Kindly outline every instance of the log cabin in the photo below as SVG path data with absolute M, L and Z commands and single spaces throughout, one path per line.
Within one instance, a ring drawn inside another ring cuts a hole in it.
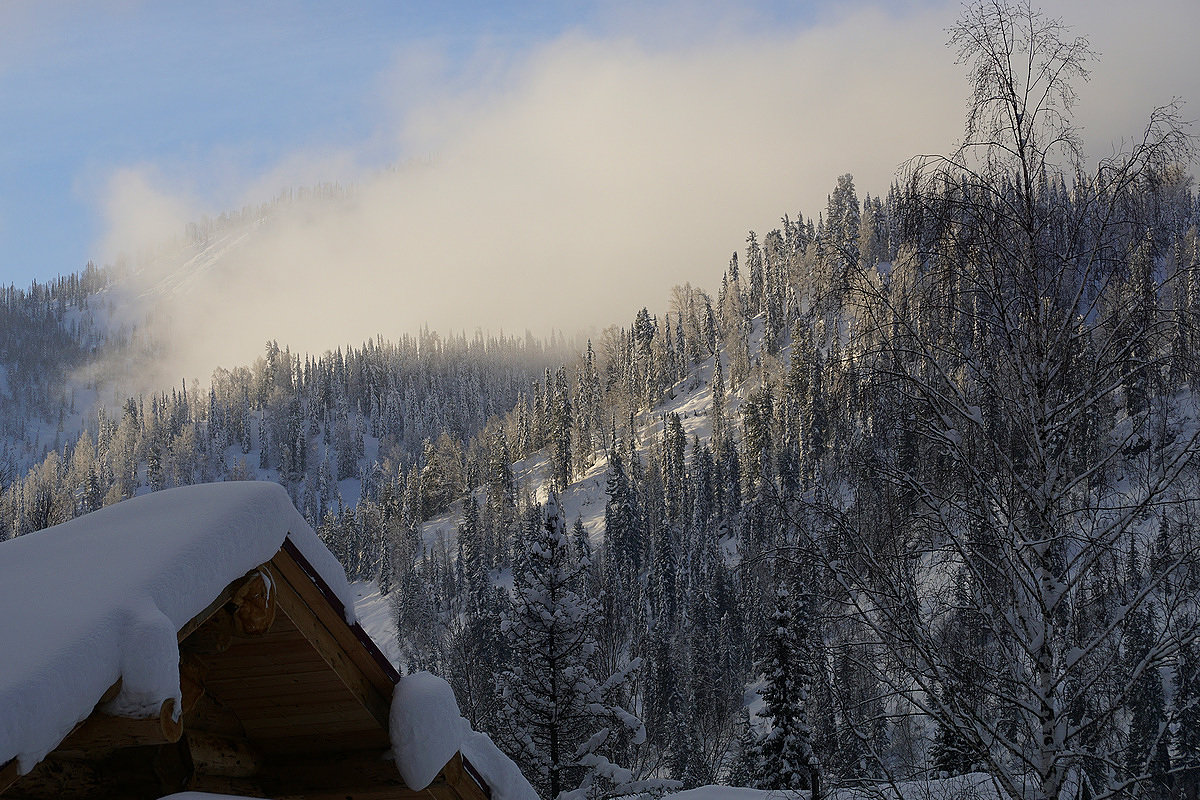
M 388 727 L 399 674 L 345 606 L 346 594 L 329 585 L 345 579 L 340 569 L 331 571 L 328 558 L 315 567 L 313 553 L 328 555 L 309 528 L 299 537 L 293 529 L 304 523 L 288 502 L 283 512 L 287 536 L 270 533 L 265 539 L 282 538 L 275 553 L 210 593 L 201 610 L 185 618 L 175 610 L 178 689 L 131 712 L 126 696 L 137 660 L 123 659 L 124 670 L 87 709 L 76 709 L 79 720 L 43 758 L 15 757 L 0 765 L 0 800 L 47 800 L 51 798 L 155 798 L 185 789 L 254 797 L 356 800 L 486 800 L 493 795 L 488 781 L 462 752 L 452 753 L 429 786 L 407 787 L 393 755 Z M 178 500 L 185 518 L 189 506 L 226 502 L 282 508 L 287 494 L 269 484 L 222 492 L 219 484 Z M 117 528 L 163 526 L 162 509 L 148 508 L 143 520 L 129 508 L 116 521 Z M 7 721 L 0 705 L 0 723 L 21 748 L 20 711 Z M 4 653 L 26 643 L 0 640 L 0 701 L 4 701 Z M 235 534 L 247 515 L 234 514 L 215 523 Z M 15 541 L 0 543 L 0 568 L 10 554 L 18 561 L 27 555 L 10 546 Z M 184 529 L 204 525 L 209 513 L 178 523 Z M 172 530 L 162 530 L 125 538 L 136 543 L 148 536 L 173 536 Z M 212 549 L 231 544 L 230 535 L 211 538 Z M 62 535 L 53 528 L 20 539 Z M 48 711 L 63 704 L 54 694 L 45 700 Z M 83 536 L 107 535 L 104 524 Z M 171 593 L 157 582 L 148 582 L 154 591 Z M 142 497 L 113 507 L 143 503 Z M 261 507 L 249 519 L 264 517 Z

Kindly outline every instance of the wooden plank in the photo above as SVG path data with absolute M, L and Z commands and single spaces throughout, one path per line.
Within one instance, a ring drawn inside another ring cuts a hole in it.
M 303 554 L 290 539 L 285 539 L 277 557 L 281 554 L 287 557 L 309 576 L 311 582 L 325 599 L 325 605 L 336 613 L 337 618 L 344 622 L 346 617 L 342 602 L 331 589 L 320 574 L 307 560 Z M 359 623 L 347 626 L 352 636 L 359 642 L 362 651 L 371 662 L 381 681 L 379 685 L 382 691 L 389 685 L 393 686 L 399 682 L 401 675 Z M 371 675 L 373 681 L 377 676 Z
M 463 797 L 480 798 L 484 800 L 490 800 L 492 795 L 490 787 L 476 767 L 461 752 L 457 755 L 461 758 L 465 777 L 469 779 L 470 787 L 466 780 L 460 788 L 460 793 Z
M 209 673 L 209 678 L 220 679 L 275 674 L 280 675 L 295 671 L 303 672 L 328 671 L 324 661 L 307 641 L 280 643 L 278 653 L 263 652 L 259 653 L 236 651 L 226 658 L 211 660 L 212 667 Z
M 245 737 L 245 730 L 241 721 L 233 711 L 216 697 L 207 692 L 199 698 L 193 709 L 184 716 L 185 728 L 189 731 L 201 731 L 233 737 Z
M 345 734 L 369 733 L 372 729 L 364 726 L 361 720 L 343 719 L 330 719 L 322 721 L 322 726 L 319 736 L 308 730 L 307 734 L 316 743 L 311 750 L 315 752 L 327 752 L 345 747 L 339 738 Z M 298 730 L 297 726 L 281 720 L 266 720 L 259 725 L 254 719 L 245 719 L 243 725 L 250 739 L 265 749 L 269 749 L 269 742 L 274 739 L 295 736 Z M 330 739 L 334 736 L 338 736 L 338 742 Z
M 210 677 L 205 684 L 209 686 L 219 686 L 227 690 L 259 693 L 273 691 L 301 690 L 311 687 L 317 687 L 331 682 L 341 687 L 340 679 L 331 673 L 322 660 L 319 668 L 305 668 L 301 671 L 275 675 L 258 674 L 249 676 L 230 676 L 214 680 Z
M 302 655 L 306 652 L 305 647 L 308 643 L 305 636 L 298 630 L 293 630 L 284 635 L 268 635 L 258 639 L 239 640 L 234 646 L 239 654 L 239 658 L 253 658 L 265 655 L 287 652 L 296 655 Z
M 400 675 L 357 622 L 352 626 L 345 623 L 345 615 L 340 603 L 318 573 L 310 567 L 292 543 L 286 539 L 284 545 L 272 560 L 276 574 L 284 572 L 288 580 L 301 594 L 317 616 L 334 635 L 342 648 L 349 654 L 363 674 L 381 695 L 389 700 Z
M 475 779 L 475 769 L 467 770 L 467 763 L 461 753 L 457 752 L 445 766 L 429 789 L 441 800 L 488 800 L 490 793 Z
M 258 690 L 239 688 L 220 693 L 225 702 L 238 708 L 251 708 L 274 705 L 295 705 L 302 706 L 323 703 L 351 703 L 357 705 L 357 699 L 339 682 L 333 683 L 323 682 L 298 686 L 294 685 L 279 686 Z
M 372 718 L 356 705 L 348 704 L 340 707 L 323 706 L 276 708 L 267 707 L 250 710 L 242 710 L 239 715 L 248 730 L 261 731 L 272 727 L 284 730 L 294 730 L 298 727 L 306 727 L 320 725 L 323 732 L 326 725 L 341 725 L 348 728 L 367 729 L 373 724 Z
M 305 694 L 311 692 L 322 693 L 340 688 L 346 698 L 357 701 L 334 675 L 336 683 L 325 681 L 314 681 L 296 684 L 292 683 L 268 687 L 254 687 L 232 682 L 223 684 L 210 685 L 208 691 L 214 696 L 220 697 L 223 702 L 233 707 L 239 707 L 246 703 L 254 703 L 262 699 L 267 702 L 284 703 L 302 699 Z
M 320 757 L 293 758 L 273 758 L 266 761 L 263 772 L 263 787 L 274 797 L 295 795 L 322 796 L 322 792 L 339 792 L 339 796 L 360 796 L 363 792 L 384 791 L 392 793 L 384 796 L 401 796 L 403 792 L 413 794 L 404 783 L 392 759 L 387 756 L 387 750 L 371 749 Z
M 350 632 L 344 621 L 331 617 L 332 610 L 305 575 L 294 562 L 277 554 L 274 560 L 279 606 L 359 701 L 372 715 L 383 730 L 388 730 L 392 684 L 370 660 Z M 360 667 L 367 661 L 377 679 L 373 681 Z M 356 650 L 361 655 L 357 659 L 354 654 Z M 377 685 L 381 679 L 385 687 Z
M 254 741 L 262 753 L 274 756 L 319 756 L 330 751 L 330 742 L 323 738 L 304 733 L 297 735 L 296 730 Z M 385 749 L 390 746 L 387 734 L 374 727 L 370 730 L 347 731 L 337 734 L 336 747 L 348 751 L 374 747 Z
M 345 687 L 339 683 L 336 687 L 302 690 L 293 689 L 287 692 L 275 692 L 268 694 L 251 693 L 234 695 L 225 695 L 227 701 L 235 706 L 240 713 L 252 713 L 270 709 L 324 707 L 337 707 L 341 706 L 359 710 L 365 718 L 371 719 L 370 715 L 363 709 Z
M 202 774 L 198 772 L 189 780 L 187 789 L 191 791 L 238 797 L 268 797 L 267 793 L 263 789 L 257 779 L 248 777 L 240 777 Z
M 447 763 L 425 791 L 433 800 L 486 800 L 491 796 L 475 779 L 472 772 L 468 772 L 463 756 L 458 751 Z
M 244 616 L 257 618 L 257 624 L 252 621 L 251 628 L 260 627 L 267 616 L 273 617 L 274 611 L 266 609 L 270 602 L 268 595 L 257 596 L 259 591 L 266 588 L 267 582 L 263 581 L 261 573 L 265 571 L 269 579 L 272 577 L 266 563 L 250 570 L 244 575 L 229 583 L 206 608 L 182 626 L 177 634 L 177 641 L 182 643 L 207 622 L 231 600 L 241 600 L 233 604 L 238 608 L 245 603 L 248 596 L 254 595 L 251 602 L 256 606 L 250 611 L 244 612 Z M 264 629 L 269 629 L 270 625 L 268 621 Z
M 331 674 L 329 668 L 323 659 L 318 658 L 314 661 L 290 659 L 280 659 L 273 664 L 253 662 L 243 664 L 241 670 L 235 670 L 229 665 L 225 665 L 220 669 L 214 669 L 209 675 L 205 685 L 216 685 L 224 683 L 233 684 L 243 681 L 263 678 L 272 679 L 280 679 L 287 675 Z
M 181 652 L 198 654 L 204 656 L 219 654 L 225 652 L 233 643 L 235 630 L 232 612 L 223 605 L 218 608 L 199 626 L 189 632 L 186 639 L 180 642 Z
M 147 718 L 132 718 L 112 716 L 96 711 L 72 731 L 60 744 L 56 751 L 100 755 L 128 747 L 165 744 L 178 741 L 182 733 L 183 725 L 182 717 L 174 718 L 175 698 L 169 698 L 161 705 L 158 716 Z
M 304 642 L 304 635 L 290 623 L 285 627 L 281 617 L 279 621 L 280 630 L 252 638 L 240 638 L 236 640 L 236 645 L 243 653 L 255 655 L 280 647 L 293 646 Z
M 233 592 L 244 578 L 240 578 L 227 585 L 222 591 L 206 608 L 182 626 L 177 634 L 177 642 L 182 643 L 198 629 L 202 626 L 219 610 L 228 602 Z
M 200 732 L 190 732 L 185 736 L 186 744 L 192 767 L 197 774 L 235 778 L 250 778 L 258 773 L 262 765 L 262 759 L 247 739 Z
M 209 681 L 213 682 L 248 677 L 280 676 L 291 672 L 306 673 L 328 671 L 326 663 L 322 658 L 294 652 L 282 652 L 273 660 L 268 656 L 249 656 L 236 665 L 231 661 L 214 667 L 209 674 Z

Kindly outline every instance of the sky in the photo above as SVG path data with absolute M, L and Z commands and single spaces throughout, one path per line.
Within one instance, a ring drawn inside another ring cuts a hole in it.
M 203 375 L 206 363 L 242 360 L 268 336 L 315 352 L 380 333 L 393 337 L 427 324 L 439 329 L 569 330 L 625 322 L 642 305 L 664 305 L 670 285 L 687 281 L 714 289 L 731 252 L 742 247 L 747 231 L 775 228 L 783 214 L 817 216 L 839 174 L 853 172 L 859 195 L 885 193 L 903 160 L 917 153 L 946 152 L 960 135 L 968 91 L 964 70 L 944 44 L 960 5 L 936 0 L 879 4 L 862 1 L 464 3 L 364 2 L 58 2 L 0 1 L 0 285 L 45 280 L 171 238 L 189 221 L 263 202 L 290 188 L 329 182 L 356 186 L 353 201 L 317 215 L 283 219 L 240 245 L 169 314 L 182 336 L 207 340 L 186 367 Z M 1088 38 L 1102 56 L 1080 93 L 1078 115 L 1090 153 L 1101 154 L 1136 133 L 1154 105 L 1182 97 L 1188 120 L 1200 115 L 1200 57 L 1191 38 L 1200 25 L 1200 5 L 1190 0 L 1059 0 L 1047 8 Z

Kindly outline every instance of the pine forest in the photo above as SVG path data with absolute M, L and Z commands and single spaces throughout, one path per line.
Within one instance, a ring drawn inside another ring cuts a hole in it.
M 727 246 L 728 264 L 707 289 L 685 283 L 603 330 L 548 337 L 419 332 L 302 354 L 272 339 L 252 363 L 218 367 L 207 384 L 176 380 L 174 389 L 132 389 L 105 370 L 135 371 L 159 353 L 149 328 L 113 322 L 112 306 L 132 267 L 114 263 L 3 293 L 0 309 L 0 539 L 23 536 L 136 495 L 194 483 L 244 479 L 277 481 L 355 581 L 371 581 L 389 604 L 405 671 L 428 670 L 450 681 L 465 717 L 515 760 L 543 798 L 616 798 L 719 784 L 825 796 L 854 786 L 867 793 L 908 781 L 977 774 L 993 796 L 1034 800 L 1196 797 L 1200 774 L 1200 200 L 1188 172 L 1197 145 L 1177 103 L 1155 109 L 1139 137 L 1090 166 L 1083 156 L 1073 102 L 1096 54 L 1060 22 L 1018 3 L 970 3 L 949 35 L 973 92 L 960 145 L 951 153 L 908 160 L 888 187 L 859 187 L 849 172 L 829 187 L 827 206 L 789 214 Z M 300 199 L 287 199 L 190 227 L 185 244 L 197 250 Z

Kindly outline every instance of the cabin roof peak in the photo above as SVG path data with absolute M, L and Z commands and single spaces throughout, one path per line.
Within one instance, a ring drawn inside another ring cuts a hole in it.
M 0 790 L 0 798 L 155 797 L 186 789 L 261 797 L 432 796 L 440 800 L 485 800 L 493 793 L 488 778 L 458 749 L 444 758 L 428 786 L 408 787 L 393 756 L 392 728 L 411 711 L 397 707 L 399 674 L 355 619 L 352 594 L 343 571 L 277 484 L 245 482 L 186 487 L 136 498 L 52 528 L 0 544 L 0 608 L 29 610 L 0 616 Z M 502 776 L 501 800 L 525 795 L 519 773 Z M 465 726 L 454 705 L 452 719 L 445 711 L 415 724 Z M 484 749 L 478 759 L 490 766 L 496 753 Z

